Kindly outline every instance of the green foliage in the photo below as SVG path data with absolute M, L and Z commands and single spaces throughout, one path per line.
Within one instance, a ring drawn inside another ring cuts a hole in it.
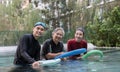
M 74 37 L 74 31 L 76 28 L 77 27 L 81 26 L 85 28 L 86 33 L 85 34 L 85 38 L 89 41 L 87 42 L 91 42 L 94 44 L 98 46 L 120 46 L 120 23 L 120 7 L 115 7 L 113 10 L 109 11 L 108 12 L 106 8 L 106 12 L 104 12 L 104 16 L 102 17 L 103 19 L 101 20 L 98 18 L 96 13 L 99 8 L 96 4 L 100 2 L 100 0 L 96 0 L 96 1 L 92 8 L 86 9 L 85 3 L 80 3 L 83 5 L 77 5 L 75 0 L 69 0 L 68 3 L 65 3 L 65 0 L 49 0 L 43 1 L 47 3 L 48 2 L 52 3 L 52 5 L 50 7 L 51 10 L 47 9 L 45 10 L 41 10 L 33 9 L 31 3 L 27 8 L 23 9 L 22 10 L 21 4 L 21 0 L 13 0 L 13 3 L 8 6 L 1 4 L 0 5 L 0 38 L 0 45 L 1 45 L 3 41 L 4 44 L 2 45 L 15 45 L 18 40 L 22 35 L 26 33 L 30 33 L 35 22 L 40 21 L 47 22 L 45 23 L 50 24 L 51 21 L 52 23 L 53 29 L 59 26 L 60 26 L 60 21 L 62 24 L 62 26 L 66 32 L 64 38 L 63 37 L 63 42 L 67 43 L 67 40 Z M 49 38 L 51 38 L 51 34 L 52 30 L 48 30 L 44 35 L 39 41 L 42 43 L 43 43 L 43 41 Z M 56 18 L 54 13 L 56 9 L 59 11 L 59 16 L 60 17 Z M 61 4 L 63 6 L 59 9 L 57 5 Z M 44 20 L 40 17 L 43 15 L 45 15 L 45 19 Z M 54 4 L 56 4 L 56 7 L 54 7 Z M 57 4 L 53 2 L 57 2 L 58 4 Z M 68 22 L 69 24 L 69 29 L 68 26 Z M 103 5 L 103 9 L 105 9 L 104 7 Z M 90 21 L 89 23 L 87 22 Z M 108 10 L 110 10 L 109 8 Z M 87 27 L 86 25 L 87 23 Z M 69 31 L 70 29 L 70 33 Z M 83 7 L 80 7 L 81 6 Z M 9 31 L 11 32 L 8 32 Z
M 21 4 L 21 0 L 13 0 L 12 2 L 14 3 L 10 4 L 7 6 L 4 4 L 0 4 L 0 45 L 16 45 L 16 42 L 20 40 L 18 40 L 23 34 L 28 33 L 30 33 L 32 30 L 34 24 L 38 21 L 42 21 L 41 15 L 41 11 L 36 9 L 33 10 L 32 5 L 31 7 L 31 3 L 28 8 L 24 9 L 22 9 Z
M 21 4 L 21 0 L 13 0 L 13 3 L 11 4 L 8 5 L 10 6 L 5 6 L 4 4 L 0 4 L 0 10 L 1 8 L 0 14 L 0 18 L 2 18 L 0 21 L 1 22 L 0 26 L 4 26 L 5 27 L 1 27 L 1 30 L 23 30 L 27 31 L 31 29 L 32 29 L 34 23 L 38 21 L 42 21 L 41 15 L 41 11 L 36 9 L 37 10 L 33 10 L 32 6 L 31 5 L 30 3 L 29 6 L 29 7 L 25 9 L 22 9 Z M 6 26 L 10 25 L 9 26 L 9 27 Z M 4 29 L 5 28 L 7 29 Z
M 70 32 L 66 32 L 64 37 L 63 38 L 63 42 L 66 43 L 68 42 L 66 41 L 72 38 L 74 38 L 75 29 L 71 30 Z
M 114 7 L 114 9 L 105 13 L 104 18 L 102 21 L 102 22 L 96 17 L 94 21 L 94 25 L 93 23 L 92 25 L 90 21 L 89 24 L 88 23 L 87 28 L 88 32 L 87 32 L 89 36 L 88 38 L 91 39 L 89 41 L 97 45 L 98 46 L 113 46 L 111 47 L 116 46 L 120 46 L 119 42 L 120 44 L 120 7 L 118 6 L 119 7 Z
M 2 45 L 6 46 L 17 45 L 19 41 L 20 37 L 22 37 L 23 34 L 29 33 L 31 32 L 25 31 L 0 31 L 0 46 L 4 46 Z

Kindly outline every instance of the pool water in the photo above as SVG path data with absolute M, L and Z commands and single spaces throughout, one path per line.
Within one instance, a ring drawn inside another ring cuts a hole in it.
M 8 56 L 4 57 L 0 57 L 0 72 L 119 72 L 120 70 L 120 59 L 119 55 L 120 57 L 120 52 L 111 52 L 113 53 L 108 53 L 104 54 L 104 56 L 103 60 L 99 61 L 94 61 L 90 60 L 92 61 L 78 60 L 71 60 L 63 61 L 60 63 L 54 66 L 42 67 L 39 69 L 34 69 L 30 67 L 15 67 L 13 64 L 13 58 L 15 57 L 10 57 Z

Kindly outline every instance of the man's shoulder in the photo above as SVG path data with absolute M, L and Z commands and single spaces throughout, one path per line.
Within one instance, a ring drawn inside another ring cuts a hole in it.
M 23 36 L 27 37 L 32 36 L 32 34 L 24 34 Z
M 25 39 L 31 39 L 32 38 L 32 34 L 25 34 L 20 38 Z

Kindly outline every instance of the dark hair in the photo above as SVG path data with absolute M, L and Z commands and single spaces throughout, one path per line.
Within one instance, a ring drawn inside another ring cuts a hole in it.
M 77 28 L 76 31 L 82 31 L 84 35 L 84 30 L 81 26 L 80 28 Z

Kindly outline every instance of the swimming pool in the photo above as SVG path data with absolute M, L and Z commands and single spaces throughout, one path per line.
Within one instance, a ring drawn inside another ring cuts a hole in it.
M 12 64 L 13 62 L 13 58 L 15 57 L 10 56 L 0 57 L 0 72 L 119 72 L 120 70 L 120 59 L 119 55 L 120 57 L 120 53 L 119 51 L 117 52 L 108 53 L 104 54 L 104 57 L 102 61 L 90 61 L 76 60 L 72 60 L 64 61 L 59 64 L 55 66 L 42 67 L 38 70 L 33 69 L 29 67 L 16 67 Z

